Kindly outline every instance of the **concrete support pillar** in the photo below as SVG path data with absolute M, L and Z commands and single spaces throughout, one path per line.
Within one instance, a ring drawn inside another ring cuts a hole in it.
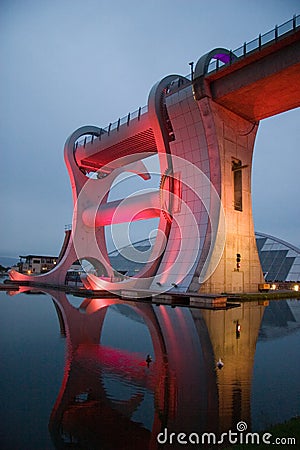
M 216 103 L 207 95 L 197 100 L 202 120 L 210 162 L 210 179 L 219 194 L 225 215 L 226 223 L 226 237 L 224 251 L 215 271 L 200 287 L 200 292 L 254 292 L 258 290 L 258 284 L 264 281 L 257 249 L 252 214 L 251 181 L 252 160 L 254 145 L 258 124 L 250 122 Z M 216 264 L 212 257 L 211 263 Z M 238 267 L 238 257 L 240 261 Z

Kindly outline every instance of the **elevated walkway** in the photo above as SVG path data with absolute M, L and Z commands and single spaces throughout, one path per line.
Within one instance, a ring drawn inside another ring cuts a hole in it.
M 105 167 L 105 171 L 109 173 L 120 166 L 117 160 L 128 155 L 132 155 L 131 159 L 127 159 L 128 163 L 140 160 L 140 153 L 156 153 L 157 151 L 155 139 L 152 127 L 149 119 L 148 108 L 139 109 L 140 114 L 133 113 L 125 118 L 119 120 L 113 124 L 111 124 L 100 132 L 99 136 L 90 135 L 80 139 L 75 144 L 75 155 L 76 161 L 79 167 L 86 170 L 95 171 Z
M 198 99 L 208 95 L 217 103 L 246 119 L 255 122 L 300 106 L 300 85 L 299 81 L 300 63 L 300 14 L 285 23 L 247 43 L 235 50 L 226 52 L 225 48 L 208 54 L 208 58 L 202 57 L 197 63 L 194 76 L 195 80 L 194 87 Z
M 219 104 L 251 121 L 258 121 L 300 106 L 300 85 L 299 81 L 300 61 L 300 31 L 299 26 L 297 30 L 292 32 L 271 46 L 267 46 L 261 50 L 250 54 L 218 73 L 206 77 L 211 90 L 213 100 Z

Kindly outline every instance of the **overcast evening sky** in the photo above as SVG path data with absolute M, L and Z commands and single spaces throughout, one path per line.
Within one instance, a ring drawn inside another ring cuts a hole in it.
M 280 24 L 300 13 L 300 0 L 217 0 L 213 1 L 191 0 L 2 0 L 0 4 L 0 35 L 1 75 L 0 92 L 1 204 L 0 255 L 15 256 L 22 254 L 58 254 L 64 236 L 64 225 L 71 223 L 73 206 L 69 180 L 63 157 L 63 148 L 66 138 L 78 127 L 89 124 L 103 127 L 145 104 L 151 87 L 166 75 L 175 73 L 186 75 L 189 71 L 189 63 L 215 47 L 235 48 Z M 255 147 L 253 173 L 253 210 L 256 230 L 274 235 L 300 247 L 300 203 L 299 199 L 300 159 L 300 108 L 260 122 Z

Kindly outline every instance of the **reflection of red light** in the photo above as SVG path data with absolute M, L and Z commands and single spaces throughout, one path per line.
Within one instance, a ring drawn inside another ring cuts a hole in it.
M 99 371 L 100 370 L 107 371 L 128 380 L 136 385 L 143 386 L 148 388 L 154 391 L 155 385 L 155 377 L 149 379 L 145 377 L 145 368 L 147 364 L 144 358 L 138 353 L 130 352 L 126 350 L 100 345 L 88 344 L 80 344 L 77 349 L 76 356 L 81 365 L 91 372 Z M 152 371 L 155 370 L 155 359 L 152 363 Z
M 117 303 L 119 302 L 114 299 L 98 298 L 94 298 L 85 305 L 85 301 L 83 304 L 81 309 L 85 309 L 86 314 L 92 314 L 97 311 L 103 308 L 108 307 Z

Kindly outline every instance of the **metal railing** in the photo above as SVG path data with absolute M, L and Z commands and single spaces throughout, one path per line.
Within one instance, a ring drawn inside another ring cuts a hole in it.
M 230 63 L 225 63 L 216 58 L 209 63 L 207 74 L 218 71 L 221 68 L 228 65 L 233 64 L 237 61 L 248 55 L 252 52 L 261 50 L 266 44 L 270 44 L 272 42 L 276 42 L 279 38 L 292 31 L 294 31 L 300 27 L 300 15 L 294 15 L 292 19 L 278 26 L 277 25 L 271 30 L 244 44 L 231 52 L 235 58 L 230 58 Z M 128 115 L 118 119 L 118 120 L 101 129 L 101 132 L 99 136 L 92 134 L 87 134 L 76 141 L 75 145 L 75 149 L 79 146 L 85 147 L 87 143 L 92 142 L 97 139 L 101 141 L 101 137 L 106 134 L 109 135 L 112 131 L 116 130 L 118 131 L 121 125 L 127 124 L 129 127 L 130 121 L 137 118 L 139 120 L 142 115 L 148 111 L 148 105 L 139 108 L 132 113 L 128 113 Z M 192 79 L 191 73 L 190 73 L 184 77 L 190 80 Z M 178 78 L 178 87 L 180 90 L 181 84 Z M 187 87 L 185 83 L 182 87 Z
M 92 134 L 87 134 L 77 140 L 75 144 L 75 149 L 79 146 L 83 146 L 85 147 L 87 143 L 92 142 L 97 139 L 101 140 L 102 136 L 106 134 L 109 135 L 112 131 L 116 130 L 118 131 L 121 125 L 127 124 L 128 127 L 131 120 L 136 119 L 140 120 L 141 116 L 147 112 L 148 112 L 148 105 L 143 106 L 139 108 L 133 112 L 125 116 L 110 124 L 106 128 L 101 128 L 101 132 L 99 136 Z
M 238 60 L 248 55 L 252 52 L 261 50 L 263 46 L 277 41 L 279 38 L 292 31 L 296 31 L 296 29 L 300 27 L 300 15 L 294 15 L 292 19 L 278 26 L 276 25 L 272 30 L 265 33 L 252 40 L 249 42 L 245 42 L 243 45 L 232 51 L 233 56 L 234 55 L 235 59 L 228 63 L 224 63 L 217 59 L 211 61 L 208 67 L 208 73 L 214 72 L 218 70 L 222 67 L 226 65 L 233 64 Z

